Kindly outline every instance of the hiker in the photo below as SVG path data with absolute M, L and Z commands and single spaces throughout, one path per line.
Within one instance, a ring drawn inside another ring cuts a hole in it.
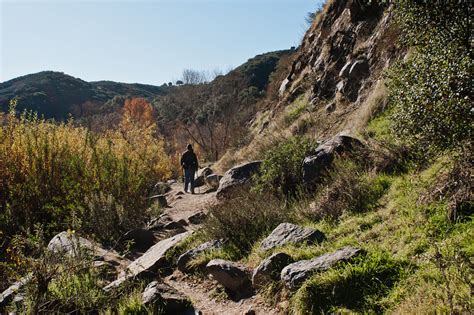
M 185 176 L 184 185 L 184 192 L 188 192 L 188 185 L 190 185 L 190 189 L 192 194 L 194 194 L 194 181 L 195 173 L 198 168 L 198 162 L 196 154 L 193 151 L 192 145 L 188 143 L 187 147 L 187 151 L 184 152 L 181 157 L 180 163 L 184 170 L 184 178 Z

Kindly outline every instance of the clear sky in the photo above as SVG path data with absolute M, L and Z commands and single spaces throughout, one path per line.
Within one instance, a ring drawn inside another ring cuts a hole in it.
M 61 71 L 87 81 L 108 80 L 123 82 L 135 82 L 159 85 L 165 82 L 178 79 L 185 68 L 210 71 L 217 68 L 224 71 L 241 64 L 257 54 L 298 45 L 305 30 L 305 17 L 307 12 L 314 11 L 320 6 L 321 0 L 146 0 L 139 1 L 89 0 L 0 0 L 0 83 L 21 75 L 47 70 Z

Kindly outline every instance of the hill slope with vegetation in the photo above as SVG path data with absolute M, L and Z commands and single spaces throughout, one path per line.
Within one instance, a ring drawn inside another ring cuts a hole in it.
M 176 313 L 190 311 L 271 314 L 371 313 L 469 313 L 473 308 L 472 291 L 473 275 L 472 112 L 473 96 L 470 88 L 473 62 L 470 34 L 472 5 L 467 2 L 428 2 L 409 0 L 395 3 L 328 0 L 313 22 L 297 50 L 260 55 L 226 75 L 204 84 L 189 83 L 167 89 L 166 94 L 136 99 L 117 99 L 115 128 L 92 130 L 80 122 L 55 123 L 26 114 L 18 116 L 14 110 L 0 117 L 0 167 L 0 250 L 0 289 L 13 288 L 0 297 L 0 309 L 29 313 L 54 312 L 99 313 Z M 188 142 L 193 142 L 200 157 L 215 162 L 210 169 L 200 170 L 198 195 L 184 194 L 178 183 L 165 181 L 179 176 L 175 154 Z

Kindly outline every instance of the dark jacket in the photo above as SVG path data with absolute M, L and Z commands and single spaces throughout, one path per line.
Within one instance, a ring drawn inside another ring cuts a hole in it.
M 197 170 L 198 168 L 198 162 L 196 154 L 191 150 L 187 150 L 182 154 L 180 162 L 181 166 L 185 169 L 192 169 Z

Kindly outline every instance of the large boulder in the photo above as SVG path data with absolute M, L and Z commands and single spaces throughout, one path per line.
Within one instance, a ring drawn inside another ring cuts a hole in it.
M 340 155 L 347 152 L 350 152 L 357 148 L 362 148 L 363 144 L 357 139 L 347 135 L 340 134 L 320 144 L 313 153 L 305 158 L 302 165 L 303 173 L 303 181 L 309 190 L 315 183 L 320 181 L 324 172 L 330 167 L 336 155 Z
M 321 242 L 325 239 L 325 235 L 321 231 L 310 228 L 300 226 L 290 223 L 282 223 L 277 226 L 268 237 L 264 239 L 259 249 L 266 250 L 270 250 L 278 246 L 282 246 L 289 243 L 299 243 L 304 242 L 312 244 Z
M 142 294 L 142 303 L 146 306 L 150 307 L 153 311 L 153 313 L 174 314 L 195 314 L 195 311 L 190 300 L 186 296 L 170 286 L 163 283 L 159 283 L 156 281 L 151 281 Z
M 53 237 L 48 244 L 47 249 L 55 253 L 60 253 L 64 254 L 68 256 L 78 256 L 83 250 L 90 252 L 94 246 L 93 243 L 84 238 L 78 237 L 75 233 L 63 231 Z
M 193 232 L 185 232 L 163 240 L 154 245 L 141 256 L 131 263 L 121 275 L 119 275 L 118 279 L 114 281 L 105 287 L 104 290 L 109 291 L 119 286 L 128 279 L 136 277 L 141 277 L 150 275 L 154 276 L 158 271 L 161 268 L 166 266 L 166 260 L 165 256 L 167 252 L 173 248 L 181 241 L 187 237 Z
M 177 261 L 177 268 L 182 272 L 187 272 L 190 270 L 188 266 L 188 264 L 192 259 L 196 257 L 200 254 L 204 252 L 218 249 L 222 247 L 225 241 L 221 240 L 212 240 L 207 242 L 206 242 L 193 249 L 189 250 L 180 256 L 179 257 Z
M 100 245 L 78 236 L 77 234 L 73 232 L 63 231 L 58 234 L 52 238 L 48 244 L 47 249 L 52 252 L 55 253 L 72 257 L 80 256 L 85 255 L 90 255 L 94 257 L 94 259 L 100 259 L 104 256 L 117 253 L 103 249 Z
M 259 172 L 262 161 L 255 161 L 239 165 L 232 168 L 226 172 L 220 181 L 219 187 L 217 191 L 217 198 L 223 198 L 232 194 L 232 192 L 239 188 L 242 188 L 249 184 L 251 180 L 253 175 Z
M 301 286 L 309 277 L 315 273 L 325 271 L 340 262 L 347 262 L 355 257 L 364 253 L 360 248 L 357 248 L 348 246 L 331 253 L 328 253 L 310 260 L 302 260 L 286 266 L 281 272 L 281 279 L 290 289 L 295 289 Z
M 274 254 L 267 258 L 263 260 L 260 264 L 254 271 L 252 277 L 252 284 L 254 288 L 258 288 L 273 280 L 274 281 L 279 280 L 281 270 L 288 265 L 293 262 L 292 257 L 285 253 L 280 252 Z
M 249 271 L 243 266 L 237 263 L 220 259 L 214 259 L 209 262 L 206 266 L 206 271 L 212 275 L 214 279 L 227 289 L 237 293 L 241 292 L 248 291 L 251 286 L 250 283 Z

